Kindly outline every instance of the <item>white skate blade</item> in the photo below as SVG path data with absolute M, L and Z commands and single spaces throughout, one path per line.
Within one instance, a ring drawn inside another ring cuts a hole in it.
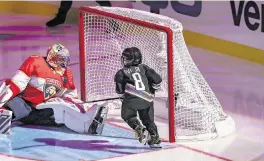
M 154 145 L 149 145 L 150 148 L 161 148 L 163 147 L 159 144 L 152 144 Z

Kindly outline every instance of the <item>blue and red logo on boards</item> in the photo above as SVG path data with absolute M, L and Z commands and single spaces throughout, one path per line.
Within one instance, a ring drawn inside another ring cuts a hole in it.
M 234 24 L 235 26 L 239 26 L 243 23 L 241 23 L 242 16 L 244 17 L 244 21 L 248 29 L 249 29 L 252 31 L 261 30 L 259 31 L 264 32 L 264 4 L 262 4 L 260 5 L 259 3 L 262 3 L 259 0 L 257 5 L 257 3 L 253 1 L 235 1 L 231 0 L 230 3 L 233 19 Z

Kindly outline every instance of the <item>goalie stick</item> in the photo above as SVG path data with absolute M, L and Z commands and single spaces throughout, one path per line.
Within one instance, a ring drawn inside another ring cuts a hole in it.
M 121 97 L 115 97 L 111 98 L 103 99 L 99 100 L 96 100 L 84 102 L 85 103 L 91 103 L 104 101 L 115 100 L 120 99 L 124 99 Z
M 113 97 L 115 98 L 110 98 L 98 100 L 88 101 L 81 103 L 79 104 L 91 103 L 105 101 L 114 100 L 121 99 L 121 100 L 124 98 L 120 97 Z M 3 102 L 0 102 L 0 105 L 2 103 L 6 103 L 7 101 Z

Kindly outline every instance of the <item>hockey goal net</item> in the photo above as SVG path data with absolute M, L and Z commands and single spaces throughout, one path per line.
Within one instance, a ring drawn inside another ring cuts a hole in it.
M 163 78 L 162 90 L 157 95 L 155 101 L 155 114 L 156 118 L 164 118 L 168 120 L 167 127 L 167 132 L 170 142 L 174 142 L 177 139 L 209 139 L 227 135 L 235 131 L 235 126 L 233 120 L 223 112 L 221 105 L 191 58 L 184 40 L 181 23 L 171 18 L 143 11 L 133 9 L 113 7 L 80 7 L 80 48 L 81 92 L 82 100 L 89 101 L 118 97 L 115 92 L 114 75 L 121 67 L 121 54 L 124 49 L 128 47 L 138 47 L 141 51 L 143 55 L 143 62 L 161 74 Z M 166 111 L 165 116 L 160 116 Z

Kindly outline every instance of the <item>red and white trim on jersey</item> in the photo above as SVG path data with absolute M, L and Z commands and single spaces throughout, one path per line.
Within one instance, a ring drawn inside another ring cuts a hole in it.
M 43 91 L 43 88 L 46 81 L 45 79 L 36 77 L 37 76 L 32 76 L 30 81 L 29 84 L 33 87 L 34 87 L 40 91 L 44 92 Z
M 24 89 L 25 89 L 29 82 L 31 78 L 24 73 L 23 71 L 19 70 L 18 70 L 14 76 L 13 76 L 11 80 L 20 90 L 21 93 Z
M 141 91 L 136 89 L 136 87 L 130 84 L 126 84 L 125 91 L 125 93 L 128 93 L 132 95 L 136 96 L 145 100 L 149 102 L 152 102 L 154 98 L 154 95 L 149 93 L 145 91 Z

